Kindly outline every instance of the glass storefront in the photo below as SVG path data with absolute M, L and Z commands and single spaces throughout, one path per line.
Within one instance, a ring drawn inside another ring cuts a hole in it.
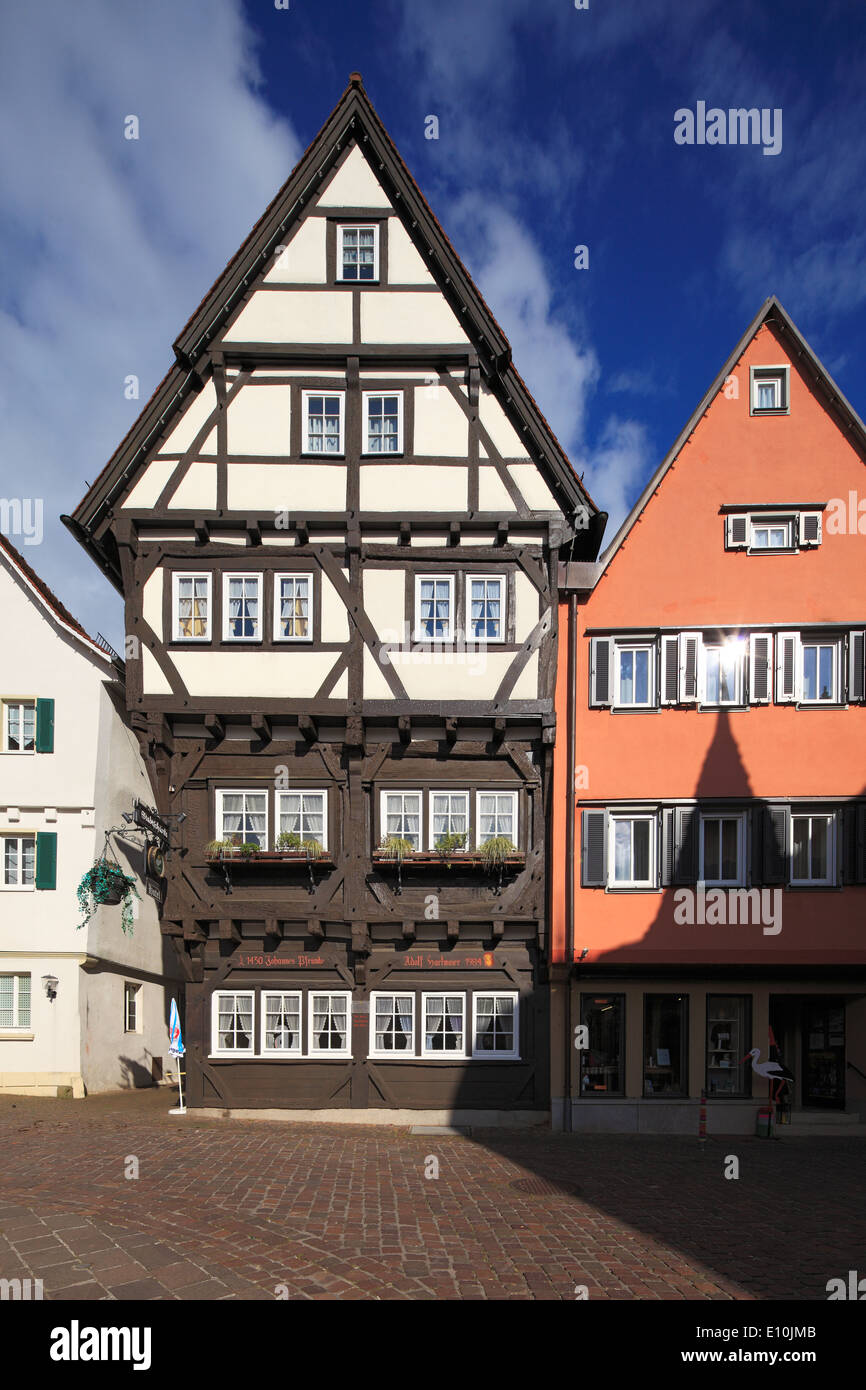
M 644 1078 L 643 1093 L 645 1097 L 681 1097 L 687 1094 L 686 1048 L 687 1044 L 687 996 L 680 994 L 645 994 L 644 999 Z
M 580 1051 L 580 1095 L 594 1098 L 625 1095 L 624 1053 L 625 996 L 620 994 L 599 995 L 580 994 L 580 1020 L 588 1031 L 587 1046 Z

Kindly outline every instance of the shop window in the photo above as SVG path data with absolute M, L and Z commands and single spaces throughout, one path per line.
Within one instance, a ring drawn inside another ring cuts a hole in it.
M 670 994 L 647 994 L 644 998 L 644 1096 L 649 1097 L 673 1097 L 687 1095 L 686 1057 L 687 1039 L 687 996 Z
M 625 996 L 620 994 L 603 995 L 581 994 L 580 999 L 580 1021 L 588 1030 L 587 1044 L 580 1052 L 580 1096 L 596 1098 L 624 1094 L 624 1040 Z
M 710 1096 L 747 1097 L 751 1089 L 746 1076 L 746 1066 L 743 1060 L 751 1043 L 750 1013 L 751 995 L 708 995 L 706 1001 L 707 1025 L 706 1058 L 706 1093 Z

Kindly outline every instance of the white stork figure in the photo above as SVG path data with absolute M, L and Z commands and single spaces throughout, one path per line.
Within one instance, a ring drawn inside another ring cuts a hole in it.
M 769 1080 L 771 1091 L 771 1099 L 776 1102 L 785 1083 L 793 1083 L 795 1077 L 784 1064 L 774 1061 L 759 1062 L 761 1048 L 754 1048 L 741 1060 L 745 1061 L 751 1058 L 753 1071 Z M 774 1083 L 779 1087 L 774 1096 L 772 1089 Z

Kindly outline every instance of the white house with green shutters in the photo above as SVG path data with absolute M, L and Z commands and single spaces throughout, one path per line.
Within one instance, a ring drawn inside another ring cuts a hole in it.
M 106 829 L 120 824 L 136 798 L 153 805 L 153 796 L 136 739 L 124 724 L 123 665 L 88 636 L 5 537 L 0 534 L 0 600 L 6 621 L 0 674 L 0 1092 L 81 1097 L 89 1092 L 149 1084 L 167 1060 L 168 1000 L 177 987 L 173 962 L 166 971 L 156 903 L 143 888 L 143 836 L 112 837 L 119 866 L 139 881 L 132 935 L 122 933 L 119 907 L 101 906 L 84 929 L 78 929 L 77 883 L 102 853 Z

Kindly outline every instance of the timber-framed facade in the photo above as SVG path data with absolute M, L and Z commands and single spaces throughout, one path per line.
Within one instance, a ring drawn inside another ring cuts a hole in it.
M 186 813 L 170 862 L 161 930 L 173 939 L 186 976 L 188 1103 L 198 1107 L 524 1114 L 541 1119 L 549 1108 L 548 873 L 559 560 L 594 560 L 605 525 L 512 364 L 508 343 L 423 199 L 354 74 L 347 91 L 287 182 L 174 344 L 176 363 L 68 524 L 126 598 L 128 707 L 165 814 Z

